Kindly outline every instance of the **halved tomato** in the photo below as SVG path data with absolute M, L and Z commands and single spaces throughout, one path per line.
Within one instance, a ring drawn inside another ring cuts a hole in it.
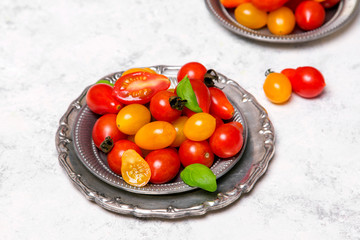
M 158 74 L 147 72 L 135 72 L 133 73 L 127 74 L 120 77 L 115 83 L 113 91 L 113 96 L 120 102 L 126 104 L 136 103 L 143 104 L 148 103 L 152 97 L 159 91 L 168 89 L 170 86 L 170 80 L 166 76 Z

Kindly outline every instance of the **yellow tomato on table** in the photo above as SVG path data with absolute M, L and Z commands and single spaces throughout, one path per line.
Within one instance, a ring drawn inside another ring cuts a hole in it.
M 271 102 L 276 103 L 282 103 L 286 102 L 290 98 L 292 91 L 292 89 L 290 81 L 284 74 L 278 73 L 271 73 L 267 75 L 263 87 L 266 96 Z

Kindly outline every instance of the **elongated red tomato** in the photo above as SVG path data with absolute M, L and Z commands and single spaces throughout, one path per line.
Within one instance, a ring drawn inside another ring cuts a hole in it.
M 133 73 L 127 74 L 120 77 L 115 83 L 113 92 L 113 96 L 120 102 L 127 104 L 136 103 L 143 104 L 148 103 L 153 96 L 159 91 L 168 89 L 170 86 L 170 81 L 167 77 L 163 75 L 146 72 L 135 72 Z
M 232 105 L 223 91 L 215 87 L 210 87 L 209 89 L 211 97 L 210 112 L 210 114 L 216 115 L 222 119 L 226 120 L 231 119 L 234 113 L 234 109 Z
M 135 150 L 141 157 L 143 155 L 141 150 L 135 143 L 130 141 L 126 139 L 122 139 L 115 142 L 114 146 L 107 156 L 107 161 L 109 166 L 112 171 L 119 175 L 121 175 L 122 157 L 123 154 L 126 150 L 131 149 Z
M 116 114 L 105 114 L 98 119 L 93 127 L 92 133 L 92 137 L 95 144 L 97 148 L 106 153 L 110 151 L 113 147 L 114 143 L 119 140 L 127 138 L 127 135 L 123 133 L 117 128 L 116 121 Z
M 89 89 L 86 96 L 86 101 L 87 105 L 94 113 L 102 115 L 108 113 L 118 113 L 122 106 L 122 104 L 115 99 L 112 95 L 113 89 L 109 84 L 101 83 L 97 84 L 96 84 L 89 88 Z
M 201 108 L 203 112 L 208 113 L 209 113 L 211 101 L 210 96 L 210 92 L 208 88 L 203 82 L 196 80 L 190 80 L 190 82 L 191 84 L 195 94 L 200 108 Z M 194 112 L 189 109 L 185 107 L 183 111 L 185 115 L 189 117 L 196 113 Z
M 307 98 L 312 98 L 316 97 L 321 94 L 325 86 L 326 86 L 325 81 L 323 76 L 319 70 L 313 67 L 307 66 L 303 67 L 298 67 L 295 71 L 294 79 L 292 83 L 293 85 L 293 91 L 302 97 Z

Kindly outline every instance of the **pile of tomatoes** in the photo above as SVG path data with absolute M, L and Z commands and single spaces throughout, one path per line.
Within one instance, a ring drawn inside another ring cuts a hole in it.
M 178 84 L 176 89 L 169 89 L 171 84 L 168 78 L 148 68 L 141 68 L 131 69 L 123 73 L 114 85 L 103 81 L 90 87 L 87 93 L 86 100 L 88 107 L 99 116 L 92 130 L 92 136 L 95 146 L 107 154 L 107 161 L 111 170 L 122 177 L 128 184 L 139 187 L 145 186 L 149 182 L 156 184 L 161 184 L 169 182 L 177 176 L 181 169 L 193 164 L 202 164 L 207 167 L 211 167 L 216 157 L 227 158 L 236 155 L 241 149 L 243 145 L 243 127 L 241 123 L 232 121 L 234 108 L 222 90 L 211 85 L 212 80 L 216 80 L 217 75 L 214 70 L 207 70 L 201 63 L 191 62 L 182 66 L 177 75 Z
M 313 30 L 323 25 L 325 21 L 326 10 L 333 7 L 338 4 L 341 0 L 221 0 L 223 6 L 230 9 L 234 9 L 234 18 L 241 24 L 252 29 L 259 29 L 266 26 L 272 34 L 279 35 L 286 35 L 292 33 L 296 25 L 301 29 L 305 31 Z
M 288 101 L 290 98 L 293 91 L 300 96 L 304 98 L 314 98 L 320 95 L 323 91 L 326 85 L 325 80 L 321 72 L 317 69 L 308 65 L 303 67 L 299 67 L 295 69 L 291 68 L 282 69 L 281 73 L 271 72 L 269 69 L 266 74 L 266 78 L 263 87 L 266 96 L 271 102 L 279 104 Z

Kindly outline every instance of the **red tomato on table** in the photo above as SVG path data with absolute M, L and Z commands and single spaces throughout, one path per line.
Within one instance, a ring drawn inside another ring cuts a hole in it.
M 307 66 L 303 67 L 300 67 L 296 69 L 292 84 L 293 91 L 299 95 L 305 98 L 313 98 L 321 94 L 326 84 L 323 76 L 320 71 L 313 67 Z
M 168 89 L 170 86 L 170 81 L 167 77 L 163 75 L 146 72 L 135 72 L 133 73 L 127 74 L 120 77 L 115 83 L 113 91 L 113 96 L 120 102 L 127 104 L 136 103 L 143 104 L 148 103 L 153 96 L 159 91 Z

